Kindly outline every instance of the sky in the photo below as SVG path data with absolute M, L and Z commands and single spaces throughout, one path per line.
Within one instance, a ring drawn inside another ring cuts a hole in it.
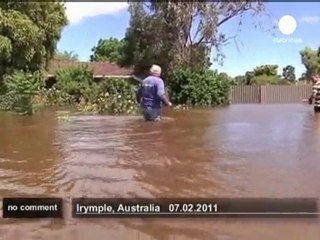
M 294 66 L 298 77 L 305 71 L 299 52 L 306 47 L 310 47 L 316 49 L 320 46 L 320 3 L 312 3 L 308 2 L 294 3 L 287 2 L 285 3 L 273 2 L 271 3 L 266 3 L 266 10 L 264 16 L 253 19 L 250 15 L 246 16 L 239 30 L 238 23 L 239 19 L 234 19 L 222 25 L 219 31 L 229 36 L 236 36 L 235 40 L 230 40 L 228 45 L 223 46 L 222 51 L 225 57 L 222 65 L 214 62 L 211 68 L 227 73 L 231 76 L 244 75 L 246 71 L 252 70 L 257 66 L 267 64 L 275 64 L 279 65 L 279 75 L 282 71 L 282 68 L 288 65 Z M 64 28 L 61 39 L 58 44 L 58 51 L 72 51 L 77 54 L 82 61 L 88 61 L 92 53 L 91 49 L 97 44 L 98 40 L 113 37 L 120 39 L 124 37 L 126 30 L 129 25 L 130 14 L 127 11 L 127 2 L 66 2 L 66 9 L 69 25 Z M 212 52 L 212 58 L 216 55 Z M 287 15 L 291 16 L 288 21 Z M 254 22 L 259 24 L 258 28 Z M 272 26 L 276 26 L 275 30 Z

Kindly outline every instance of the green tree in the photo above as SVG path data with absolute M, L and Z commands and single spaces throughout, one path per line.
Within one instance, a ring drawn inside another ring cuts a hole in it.
M 237 75 L 239 76 L 234 77 L 234 81 L 236 85 L 242 85 L 246 84 L 246 77 L 242 75 Z
M 254 72 L 252 71 L 247 71 L 245 74 L 245 84 L 247 85 L 251 85 L 252 83 L 252 81 L 255 76 Z
M 75 61 L 79 61 L 79 57 L 78 54 L 77 54 L 72 51 L 68 52 L 69 51 L 62 51 L 64 52 L 59 52 L 55 53 L 54 58 L 58 60 L 66 60 Z
M 230 40 L 226 35 L 218 31 L 223 24 L 234 18 L 243 16 L 247 12 L 260 13 L 263 9 L 263 5 L 259 2 L 199 2 L 195 1 L 183 2 L 170 1 L 164 2 L 159 1 L 137 2 L 133 2 L 129 1 L 129 11 L 131 16 L 130 25 L 126 32 L 124 52 L 126 57 L 124 65 L 134 65 L 137 72 L 143 72 L 147 69 L 154 63 L 161 65 L 165 73 L 172 73 L 174 69 L 180 68 L 203 69 L 210 67 L 210 58 L 211 50 L 215 49 L 218 58 L 222 56 L 221 50 L 221 46 Z
M 168 82 L 172 100 L 176 104 L 186 104 L 189 106 L 212 106 L 224 104 L 228 104 L 229 93 L 230 87 L 232 83 L 232 79 L 225 73 L 218 73 L 217 71 L 207 70 L 195 71 L 188 69 L 179 69 L 173 72 L 173 80 Z
M 100 39 L 98 42 L 97 46 L 93 47 L 92 50 L 93 54 L 89 57 L 91 62 L 96 61 L 107 61 L 115 63 L 120 64 L 122 63 L 123 55 L 123 50 L 125 41 L 124 39 L 120 40 L 110 37 L 112 38 L 106 39 Z
M 298 81 L 306 81 L 307 80 L 306 73 L 302 73 L 300 77 L 299 79 L 298 77 Z
M 290 82 L 284 79 L 282 79 L 278 76 L 270 75 L 259 75 L 254 77 L 251 82 L 251 85 L 286 85 L 290 84 Z
M 270 76 L 277 76 L 278 70 L 278 65 L 263 65 L 256 67 L 254 70 L 254 76 L 259 76 L 263 75 Z
M 288 84 L 295 79 L 294 70 L 294 68 L 289 66 L 283 69 L 288 69 L 288 78 L 282 79 L 281 80 L 281 76 L 278 75 L 278 65 L 274 65 L 268 64 L 270 65 L 263 65 L 255 67 L 253 71 L 247 71 L 245 75 L 246 76 L 238 76 L 235 78 L 235 82 L 239 84 L 250 85 L 286 85 Z
M 12 110 L 23 115 L 31 115 L 35 109 L 35 105 L 33 99 L 44 85 L 44 77 L 43 72 L 39 71 L 33 72 L 34 73 L 29 72 L 25 72 L 20 70 L 15 70 L 12 74 L 4 76 L 4 80 L 3 82 L 6 89 L 6 93 L 4 95 L 0 95 L 0 110 L 10 111 Z
M 28 70 L 33 71 L 45 66 L 48 61 L 53 55 L 55 51 L 57 43 L 61 36 L 62 29 L 67 23 L 64 5 L 60 2 L 56 1 L 50 2 L 31 2 L 9 1 L 0 2 L 0 79 L 4 74 L 12 72 L 15 69 Z
M 314 50 L 308 47 L 300 51 L 301 60 L 305 67 L 306 68 L 305 77 L 309 79 L 312 74 L 319 74 L 320 72 L 320 48 L 319 46 L 318 50 Z
M 283 67 L 283 72 L 282 74 L 283 78 L 287 80 L 292 82 L 296 81 L 295 68 L 293 66 L 289 65 L 287 66 L 284 68 Z

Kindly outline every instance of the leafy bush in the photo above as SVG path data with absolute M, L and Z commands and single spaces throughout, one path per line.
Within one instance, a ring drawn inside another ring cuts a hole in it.
M 56 75 L 57 81 L 51 88 L 43 90 L 43 94 L 45 94 L 47 101 L 47 105 L 52 106 L 64 106 L 77 105 L 84 98 L 85 102 L 92 101 L 93 97 L 88 93 L 92 92 L 97 91 L 98 86 L 93 80 L 92 71 L 88 69 L 88 66 L 77 66 L 72 68 L 57 70 Z
M 93 80 L 93 75 L 92 71 L 88 69 L 88 66 L 79 66 L 75 67 L 70 67 L 72 68 L 58 70 L 56 73 L 57 82 L 54 86 L 56 89 L 71 96 L 72 97 L 74 101 L 79 102 L 81 97 L 87 89 L 88 89 L 93 85 L 96 83 Z
M 95 89 L 96 90 L 89 90 L 85 93 L 84 97 L 90 101 L 87 102 L 83 101 L 79 104 L 80 109 L 84 111 L 90 111 L 102 113 L 119 114 L 133 114 L 137 112 L 137 105 L 135 99 L 135 95 L 133 90 L 133 86 L 125 79 L 116 79 L 108 79 L 101 81 Z
M 133 85 L 125 79 L 107 79 L 97 83 L 93 79 L 92 71 L 88 70 L 88 66 L 81 66 L 57 71 L 57 81 L 51 89 L 45 90 L 47 97 L 48 105 L 60 106 L 69 105 L 74 105 L 79 111 L 88 112 L 120 114 L 130 114 L 135 113 L 137 109 L 134 92 L 132 90 Z
M 34 101 L 33 100 L 34 98 L 43 86 L 44 82 L 43 79 L 43 75 L 41 71 L 33 72 L 34 73 L 22 71 L 14 71 L 13 73 L 4 77 L 3 88 L 3 93 L 0 98 L 0 110 L 10 111 L 12 110 L 19 113 L 23 115 L 32 114 L 35 107 Z
M 5 94 L 6 91 L 4 83 L 0 78 L 0 96 L 4 94 Z
M 215 71 L 206 70 L 197 72 L 189 70 L 179 70 L 174 72 L 173 79 L 168 82 L 168 85 L 172 101 L 177 104 L 184 104 L 196 106 L 213 106 L 218 105 L 225 104 L 229 102 L 229 92 L 231 83 L 231 79 L 225 73 L 219 74 Z
M 4 93 L 0 95 L 0 111 L 12 111 L 13 109 L 14 103 L 18 101 L 17 97 L 14 94 L 10 93 Z
M 53 87 L 49 89 L 43 89 L 39 92 L 38 97 L 41 98 L 45 99 L 45 105 L 48 106 L 55 106 L 59 107 L 64 106 L 74 105 L 73 97 L 66 92 L 58 89 L 55 88 L 57 87 Z

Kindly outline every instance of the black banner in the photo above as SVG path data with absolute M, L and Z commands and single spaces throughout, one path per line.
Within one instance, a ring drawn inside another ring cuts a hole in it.
M 135 217 L 141 218 L 148 217 L 237 217 L 305 217 L 317 217 L 318 213 L 317 200 L 312 198 L 288 199 L 247 199 L 245 198 L 231 199 L 145 199 L 95 198 L 78 198 L 72 200 L 72 216 L 76 218 L 86 218 Z
M 3 198 L 3 218 L 63 218 L 63 202 L 61 198 Z

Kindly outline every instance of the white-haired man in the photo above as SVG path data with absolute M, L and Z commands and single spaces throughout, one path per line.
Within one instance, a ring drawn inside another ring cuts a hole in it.
M 161 119 L 161 109 L 162 103 L 165 103 L 166 105 L 171 107 L 172 105 L 165 93 L 165 89 L 164 82 L 161 77 L 161 67 L 157 65 L 152 65 L 150 71 L 150 75 L 143 80 L 140 88 L 138 92 L 138 100 L 140 104 L 143 116 L 146 121 L 157 121 Z

